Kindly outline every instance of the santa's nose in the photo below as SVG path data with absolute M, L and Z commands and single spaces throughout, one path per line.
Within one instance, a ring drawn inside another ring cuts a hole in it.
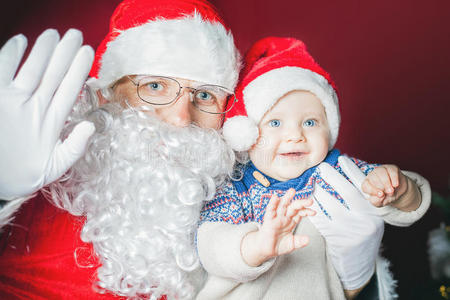
M 179 96 L 172 104 L 167 107 L 163 108 L 164 112 L 159 115 L 164 121 L 178 127 L 184 127 L 192 123 L 192 114 L 193 106 L 191 102 L 191 92 L 187 89 L 182 89 Z

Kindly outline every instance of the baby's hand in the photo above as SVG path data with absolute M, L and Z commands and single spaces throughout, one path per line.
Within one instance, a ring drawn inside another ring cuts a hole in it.
M 408 185 L 405 175 L 403 175 L 398 167 L 394 165 L 383 165 L 376 168 L 368 174 L 362 185 L 363 192 L 369 195 L 369 200 L 375 207 L 380 207 L 388 205 L 396 201 L 407 191 Z
M 241 254 L 245 262 L 250 266 L 258 266 L 270 259 L 277 256 L 289 253 L 308 244 L 309 240 L 308 236 L 297 235 L 293 234 L 293 230 L 300 221 L 302 217 L 315 215 L 315 211 L 306 207 L 312 205 L 313 199 L 291 201 L 295 194 L 295 189 L 289 189 L 284 196 L 280 198 L 276 195 L 273 195 L 268 204 L 266 210 L 263 223 L 258 231 L 254 231 L 249 233 L 243 238 L 241 246 Z
M 292 232 L 300 221 L 302 217 L 315 215 L 315 211 L 305 207 L 312 205 L 312 199 L 291 201 L 295 194 L 295 189 L 289 189 L 281 199 L 275 193 L 270 200 L 266 210 L 263 223 L 259 231 L 261 250 L 267 257 L 273 257 L 289 253 L 308 244 L 309 240 L 307 236 L 296 235 Z

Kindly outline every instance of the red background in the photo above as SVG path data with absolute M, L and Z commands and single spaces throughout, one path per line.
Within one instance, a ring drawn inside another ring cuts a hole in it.
M 232 30 L 238 47 L 243 54 L 256 39 L 271 35 L 296 37 L 303 40 L 316 60 L 332 75 L 339 89 L 342 124 L 337 146 L 343 152 L 371 162 L 394 163 L 407 170 L 414 170 L 429 179 L 433 189 L 445 195 L 449 194 L 449 134 L 450 26 L 450 0 L 396 0 L 362 1 L 358 0 L 336 1 L 309 1 L 287 0 L 268 1 L 256 0 L 213 0 Z M 14 34 L 23 33 L 28 37 L 30 46 L 41 31 L 49 27 L 56 28 L 62 33 L 72 27 L 82 30 L 86 43 L 96 47 L 107 31 L 109 18 L 119 0 L 85 0 L 71 1 L 43 0 L 39 1 L 15 0 L 2 4 L 0 15 L 0 41 L 1 45 Z M 429 214 L 410 229 L 388 227 L 385 239 L 385 253 L 393 262 L 394 271 L 399 281 L 401 298 L 412 299 L 417 296 L 412 287 L 424 285 L 429 276 L 425 242 L 427 232 L 438 225 L 444 217 L 433 207 Z

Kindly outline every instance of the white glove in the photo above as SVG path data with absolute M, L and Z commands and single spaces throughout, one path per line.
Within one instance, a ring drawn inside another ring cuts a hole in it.
M 28 58 L 15 78 L 14 77 L 27 45 L 27 39 L 21 34 L 10 39 L 3 47 L 0 52 L 0 199 L 9 200 L 31 194 L 60 177 L 83 155 L 88 140 L 95 130 L 94 124 L 82 121 L 62 143 L 60 133 L 87 76 L 93 60 L 93 49 L 88 46 L 81 47 L 82 35 L 79 30 L 70 29 L 61 40 L 56 30 L 49 29 L 39 36 Z
M 338 160 L 343 171 L 350 179 L 354 185 L 327 163 L 321 163 L 318 167 L 321 176 L 344 200 L 348 208 L 316 183 L 313 195 L 314 202 L 311 208 L 317 211 L 317 215 L 309 218 L 326 240 L 327 248 L 336 271 L 345 289 L 352 290 L 362 287 L 373 275 L 375 268 L 375 263 L 384 231 L 384 221 L 376 213 L 376 209 L 363 195 L 361 191 L 361 184 L 366 176 L 360 170 L 348 157 L 340 156 Z M 329 215 L 324 214 L 320 207 L 319 203 Z

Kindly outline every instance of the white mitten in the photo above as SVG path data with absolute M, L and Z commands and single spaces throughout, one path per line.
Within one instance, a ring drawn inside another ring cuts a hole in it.
M 88 139 L 96 129 L 91 122 L 83 122 L 77 125 L 72 132 L 64 141 L 60 141 L 60 134 L 65 122 L 89 72 L 93 59 L 93 51 L 90 46 L 82 46 L 82 34 L 78 30 L 70 29 L 61 40 L 56 30 L 49 29 L 39 36 L 28 58 L 15 78 L 14 77 L 27 45 L 27 39 L 21 34 L 10 39 L 0 51 L 0 199 L 9 200 L 31 194 L 63 175 L 84 152 Z
M 320 177 L 336 191 L 346 203 L 344 204 L 336 197 L 332 195 L 317 183 L 313 195 L 315 201 L 311 207 L 317 211 L 317 215 L 309 218 L 326 240 L 327 248 L 335 268 L 345 289 L 352 290 L 362 287 L 370 279 L 374 272 L 376 259 L 384 231 L 384 220 L 376 214 L 376 209 L 364 196 L 361 190 L 361 184 L 365 176 L 355 164 L 348 158 L 340 155 L 339 160 L 342 169 L 354 184 L 350 182 L 336 170 L 327 163 L 321 163 L 318 167 Z M 327 214 L 322 211 L 320 205 L 325 210 Z

